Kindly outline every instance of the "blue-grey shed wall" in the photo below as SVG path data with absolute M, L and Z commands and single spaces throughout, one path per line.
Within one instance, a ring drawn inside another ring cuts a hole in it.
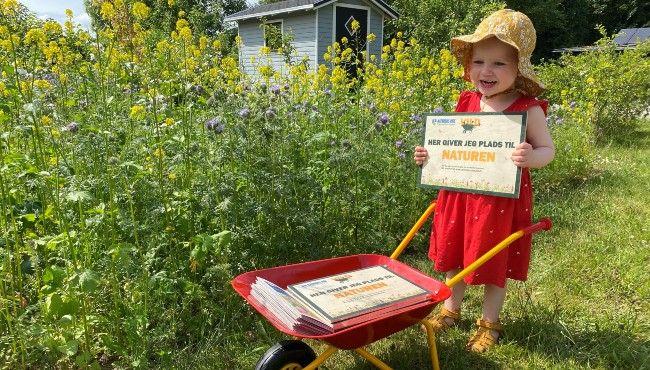
M 283 23 L 283 32 L 290 32 L 293 36 L 293 44 L 297 55 L 293 57 L 293 61 L 300 61 L 306 57 L 311 68 L 315 70 L 318 64 L 327 64 L 323 56 L 334 41 L 333 28 L 335 5 L 343 6 L 348 5 L 369 7 L 369 18 L 368 33 L 373 33 L 377 39 L 369 45 L 368 51 L 369 55 L 375 55 L 378 61 L 381 54 L 383 35 L 383 13 L 371 4 L 361 0 L 344 0 L 310 11 L 300 11 L 293 13 L 276 15 L 268 18 L 267 22 L 281 19 Z M 266 56 L 260 55 L 260 49 L 264 44 L 263 30 L 260 26 L 261 22 L 258 18 L 238 21 L 238 28 L 242 43 L 239 53 L 240 63 L 242 71 L 250 75 L 257 75 L 257 69 L 256 64 L 271 64 L 278 71 L 285 72 L 284 57 L 276 52 Z M 254 58 L 257 62 L 252 62 L 250 58 Z

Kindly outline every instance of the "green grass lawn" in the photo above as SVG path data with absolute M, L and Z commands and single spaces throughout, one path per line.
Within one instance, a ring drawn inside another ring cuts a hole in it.
M 595 170 L 589 178 L 541 192 L 536 193 L 536 217 L 550 216 L 554 222 L 554 228 L 549 232 L 537 234 L 534 239 L 532 263 L 528 282 L 510 284 L 502 318 L 505 325 L 505 334 L 501 345 L 485 354 L 477 355 L 464 350 L 465 343 L 480 312 L 482 291 L 480 287 L 470 289 L 463 308 L 463 318 L 460 326 L 438 337 L 438 348 L 442 367 L 448 369 L 483 368 L 624 368 L 650 368 L 650 219 L 650 150 L 649 146 L 650 122 L 645 121 L 638 132 L 599 147 Z M 209 358 L 230 368 L 253 368 L 261 355 L 276 341 L 284 337 L 260 319 L 256 318 L 251 328 L 241 323 L 241 334 L 231 338 L 214 338 L 214 343 L 220 346 L 216 354 L 211 344 L 197 351 L 202 354 L 192 358 Z M 415 326 L 368 346 L 368 350 L 396 369 L 419 369 L 430 368 L 425 335 Z M 370 364 L 355 354 L 340 350 L 324 364 L 323 369 L 373 369 Z M 432 273 L 423 247 L 414 247 L 405 253 L 403 260 L 421 270 Z M 325 349 L 324 344 L 308 341 L 319 355 Z M 420 235 L 420 245 L 426 240 Z

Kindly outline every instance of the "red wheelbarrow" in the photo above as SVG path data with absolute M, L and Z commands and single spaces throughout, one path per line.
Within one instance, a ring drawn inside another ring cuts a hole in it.
M 236 277 L 231 283 L 237 292 L 278 330 L 295 338 L 294 340 L 285 340 L 271 347 L 257 364 L 256 370 L 280 370 L 315 369 L 340 349 L 354 351 L 380 369 L 392 369 L 387 365 L 362 347 L 420 322 L 426 327 L 430 355 L 433 369 L 439 370 L 439 364 L 434 333 L 431 325 L 428 320 L 424 320 L 438 303 L 448 298 L 451 294 L 450 288 L 502 250 L 521 237 L 542 230 L 549 230 L 552 225 L 550 219 L 546 218 L 509 236 L 473 263 L 445 283 L 438 281 L 407 265 L 396 260 L 433 211 L 436 206 L 433 202 L 412 228 L 390 257 L 372 254 L 362 254 L 309 262 L 247 272 Z M 387 314 L 341 330 L 322 335 L 307 335 L 287 327 L 272 313 L 251 296 L 251 286 L 259 276 L 283 288 L 296 283 L 383 264 L 390 270 L 431 292 L 426 301 L 391 311 Z M 323 341 L 329 344 L 325 352 L 317 357 L 312 348 L 300 340 L 307 338 Z

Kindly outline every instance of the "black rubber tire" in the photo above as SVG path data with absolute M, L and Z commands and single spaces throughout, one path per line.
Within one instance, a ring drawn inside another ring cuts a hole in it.
M 284 367 L 291 364 L 296 364 L 300 366 L 291 367 L 294 369 L 304 368 L 316 359 L 316 354 L 310 346 L 301 341 L 295 340 L 284 340 L 269 348 L 256 365 L 255 370 L 280 370 Z

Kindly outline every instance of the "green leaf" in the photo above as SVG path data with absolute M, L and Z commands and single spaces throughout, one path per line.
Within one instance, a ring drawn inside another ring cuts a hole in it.
M 215 251 L 219 252 L 223 250 L 229 246 L 231 242 L 232 238 L 232 234 L 231 231 L 225 230 L 217 234 L 211 236 L 214 240 L 215 238 L 217 242 L 216 244 L 217 250 Z
M 63 301 L 60 295 L 56 293 L 54 293 L 47 296 L 45 303 L 45 313 L 52 316 L 59 316 L 62 311 L 63 311 L 64 305 Z
M 20 216 L 30 222 L 34 222 L 36 218 L 36 215 L 32 213 L 28 214 L 27 214 Z
M 88 352 L 84 352 L 75 357 L 75 364 L 81 367 L 83 367 L 88 364 L 91 358 L 90 354 Z
M 79 286 L 82 291 L 90 293 L 96 290 L 98 285 L 99 284 L 95 274 L 91 270 L 86 270 L 80 274 L 79 279 Z
M 79 345 L 78 341 L 74 340 L 70 340 L 63 345 L 57 347 L 58 350 L 62 353 L 68 356 L 72 356 L 76 354 L 78 350 Z
M 90 200 L 91 198 L 90 194 L 84 191 L 71 191 L 66 197 L 66 199 L 73 202 L 77 202 L 81 201 Z

